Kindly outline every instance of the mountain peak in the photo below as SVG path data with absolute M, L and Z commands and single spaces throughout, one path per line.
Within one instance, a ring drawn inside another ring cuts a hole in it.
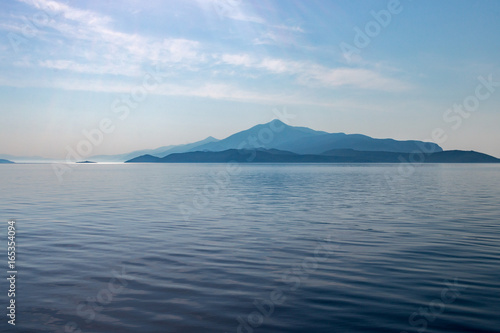
M 267 123 L 262 125 L 263 126 L 271 126 L 274 128 L 284 128 L 282 127 L 288 128 L 292 128 L 295 126 L 292 126 L 284 122 L 278 118 L 276 118 Z
M 283 126 L 288 128 L 293 126 L 291 126 L 289 125 L 277 118 L 274 119 L 266 123 L 263 123 L 255 125 L 247 130 L 245 131 L 251 131 L 257 129 L 257 130 L 262 128 L 264 127 L 268 127 L 272 126 L 275 128 L 282 128 Z
M 273 124 L 277 125 L 276 124 L 280 125 L 291 126 L 287 124 L 282 121 L 278 118 L 276 118 L 272 120 L 267 124 Z

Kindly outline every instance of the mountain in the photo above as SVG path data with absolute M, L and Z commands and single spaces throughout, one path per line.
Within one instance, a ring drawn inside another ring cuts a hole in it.
M 326 151 L 334 149 L 349 149 L 361 151 L 377 151 L 409 153 L 415 151 L 423 151 L 440 152 L 444 150 L 436 144 L 417 141 L 399 141 L 391 139 L 376 139 L 362 134 L 329 133 L 322 131 L 318 131 L 305 127 L 290 126 L 277 119 L 268 123 L 257 125 L 251 128 L 234 134 L 222 140 L 211 137 L 201 141 L 189 144 L 174 146 L 167 146 L 154 149 L 141 150 L 126 154 L 101 156 L 92 156 L 88 159 L 99 162 L 120 162 L 127 161 L 139 156 L 148 155 L 156 157 L 163 157 L 175 153 L 205 151 L 218 152 L 233 149 L 254 149 L 258 148 L 273 149 L 292 152 L 298 154 L 321 154 Z
M 403 152 L 410 153 L 414 151 L 427 151 L 438 152 L 443 151 L 441 147 L 434 143 L 418 141 L 399 141 L 392 139 L 376 139 L 360 134 L 330 133 L 321 131 L 317 131 L 304 127 L 292 127 L 276 119 L 269 123 L 255 126 L 247 130 L 234 134 L 223 140 L 194 147 L 189 151 L 222 151 L 230 149 L 251 149 L 258 148 L 275 149 L 293 152 L 299 154 L 320 154 L 327 150 L 338 149 L 351 149 L 361 151 L 372 151 Z
M 182 153 L 175 153 L 161 158 L 149 155 L 141 156 L 128 161 L 125 163 L 227 163 L 231 162 L 244 163 L 400 163 L 403 161 L 414 161 L 426 163 L 500 163 L 500 159 L 484 154 L 472 151 L 447 151 L 425 154 L 419 160 L 419 155 L 408 153 L 382 152 L 370 151 L 358 151 L 350 149 L 332 150 L 319 154 L 297 154 L 292 152 L 261 148 L 259 149 L 232 149 L 216 152 L 202 151 Z
M 17 156 L 4 154 L 0 154 L 0 159 L 8 160 L 17 163 L 46 163 L 53 162 L 53 160 L 37 156 Z
M 14 164 L 14 162 L 4 159 L 0 159 L 0 164 Z
M 261 148 L 252 150 L 244 149 L 231 149 L 223 151 L 213 152 L 203 152 L 199 151 L 195 152 L 177 153 L 160 158 L 149 155 L 139 157 L 126 162 L 127 163 L 225 163 L 229 162 L 248 163 L 266 163 L 271 162 L 280 163 L 278 162 L 287 163 L 314 162 L 327 162 L 330 158 L 329 156 L 311 155 L 301 155 L 290 152 L 275 150 L 269 150 Z
M 323 155 L 347 158 L 353 162 L 374 163 L 398 163 L 407 161 L 429 163 L 499 163 L 500 160 L 492 156 L 473 151 L 462 151 L 458 150 L 448 151 L 444 151 L 427 154 L 398 153 L 392 152 L 360 151 L 349 149 L 341 149 L 339 150 L 331 150 L 323 153 Z
M 90 156 L 89 159 L 96 162 L 123 162 L 129 159 L 130 159 L 146 154 L 153 153 L 158 150 L 166 150 L 174 147 L 176 146 L 166 146 L 155 149 L 151 149 L 139 150 L 128 153 L 113 155 L 100 155 Z
M 275 149 L 286 150 L 301 154 L 320 154 L 325 151 L 335 149 L 350 149 L 360 151 L 377 151 L 405 153 L 410 153 L 416 151 L 440 152 L 444 150 L 441 147 L 434 143 L 410 140 L 408 141 L 399 141 L 392 139 L 376 139 L 365 135 L 355 134 L 333 133 L 293 140 L 281 144 L 275 145 Z
M 265 124 L 257 125 L 247 130 L 242 131 L 232 135 L 220 141 L 194 147 L 189 151 L 222 151 L 230 149 L 245 149 L 264 148 L 269 149 L 276 148 L 277 146 L 293 140 L 300 140 L 304 138 L 328 134 L 325 132 L 317 131 L 304 127 L 293 127 L 288 125 L 277 119 Z
M 215 143 L 219 141 L 219 140 L 211 136 L 204 140 L 189 144 L 180 145 L 158 152 L 152 152 L 153 155 L 161 157 L 166 156 L 173 153 L 181 153 L 189 151 L 194 148 L 197 147 L 207 144 Z
M 127 163 L 156 163 L 161 162 L 161 158 L 156 156 L 152 156 L 152 155 L 147 154 L 145 155 L 140 156 L 124 162 Z
M 89 157 L 92 161 L 101 162 L 123 162 L 134 158 L 140 156 L 147 154 L 157 156 L 165 156 L 171 153 L 178 152 L 182 152 L 187 151 L 194 147 L 218 141 L 218 139 L 211 137 L 211 136 L 203 140 L 193 143 L 189 144 L 177 145 L 164 146 L 154 149 L 150 149 L 140 150 L 129 153 L 114 155 L 98 155 Z
M 500 159 L 494 157 L 486 154 L 473 151 L 467 151 L 454 150 L 450 151 L 445 151 L 432 154 L 427 158 L 427 162 L 432 163 L 499 163 Z

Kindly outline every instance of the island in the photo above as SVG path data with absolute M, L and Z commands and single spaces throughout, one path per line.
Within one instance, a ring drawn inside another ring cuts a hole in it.
M 75 163 L 82 164 L 93 164 L 98 162 L 90 161 L 79 161 Z
M 0 159 L 0 164 L 13 164 L 16 163 L 5 159 Z
M 283 151 L 275 149 L 232 149 L 214 152 L 210 151 L 202 151 L 182 153 L 174 153 L 161 158 L 150 155 L 143 155 L 124 162 L 127 163 L 226 163 L 230 162 L 245 163 L 402 163 L 406 162 L 415 163 L 500 163 L 500 159 L 494 157 L 489 155 L 473 151 L 465 151 L 455 150 L 430 153 L 416 152 L 411 153 L 403 152 L 399 153 L 395 152 L 373 151 L 359 151 L 351 149 L 336 149 L 327 151 L 321 154 L 299 154 L 287 151 Z

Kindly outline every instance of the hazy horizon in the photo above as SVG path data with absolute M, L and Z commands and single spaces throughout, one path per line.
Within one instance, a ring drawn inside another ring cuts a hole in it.
M 116 154 L 199 141 L 211 136 L 221 139 L 277 117 L 273 110 L 285 110 L 294 117 L 286 120 L 288 124 L 334 133 L 364 134 L 376 138 L 433 141 L 445 149 L 473 150 L 499 157 L 500 89 L 499 43 L 495 43 L 500 26 L 500 3 L 496 1 L 471 2 L 395 1 L 311 1 L 306 3 L 274 1 L 251 3 L 234 0 L 151 1 L 146 4 L 132 0 L 116 4 L 94 1 L 17 0 L 2 3 L 0 33 L 4 37 L 0 43 L 0 154 L 43 157 L 61 159 L 85 137 L 84 133 L 105 126 L 109 131 L 88 156 Z M 436 129 L 444 140 L 440 143 L 432 139 Z

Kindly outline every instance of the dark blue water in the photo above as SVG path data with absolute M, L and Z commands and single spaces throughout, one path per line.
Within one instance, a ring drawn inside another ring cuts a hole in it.
M 49 165 L 1 165 L 0 170 L 0 219 L 2 223 L 2 249 L 7 250 L 7 219 L 17 218 L 17 314 L 15 331 L 7 323 L 7 275 L 4 268 L 0 285 L 3 312 L 0 327 L 3 332 L 393 332 L 500 332 L 500 167 L 492 165 L 427 165 L 416 168 L 413 174 L 387 182 L 386 175 L 398 173 L 396 165 L 247 165 L 228 173 L 226 165 L 77 165 L 60 183 Z

